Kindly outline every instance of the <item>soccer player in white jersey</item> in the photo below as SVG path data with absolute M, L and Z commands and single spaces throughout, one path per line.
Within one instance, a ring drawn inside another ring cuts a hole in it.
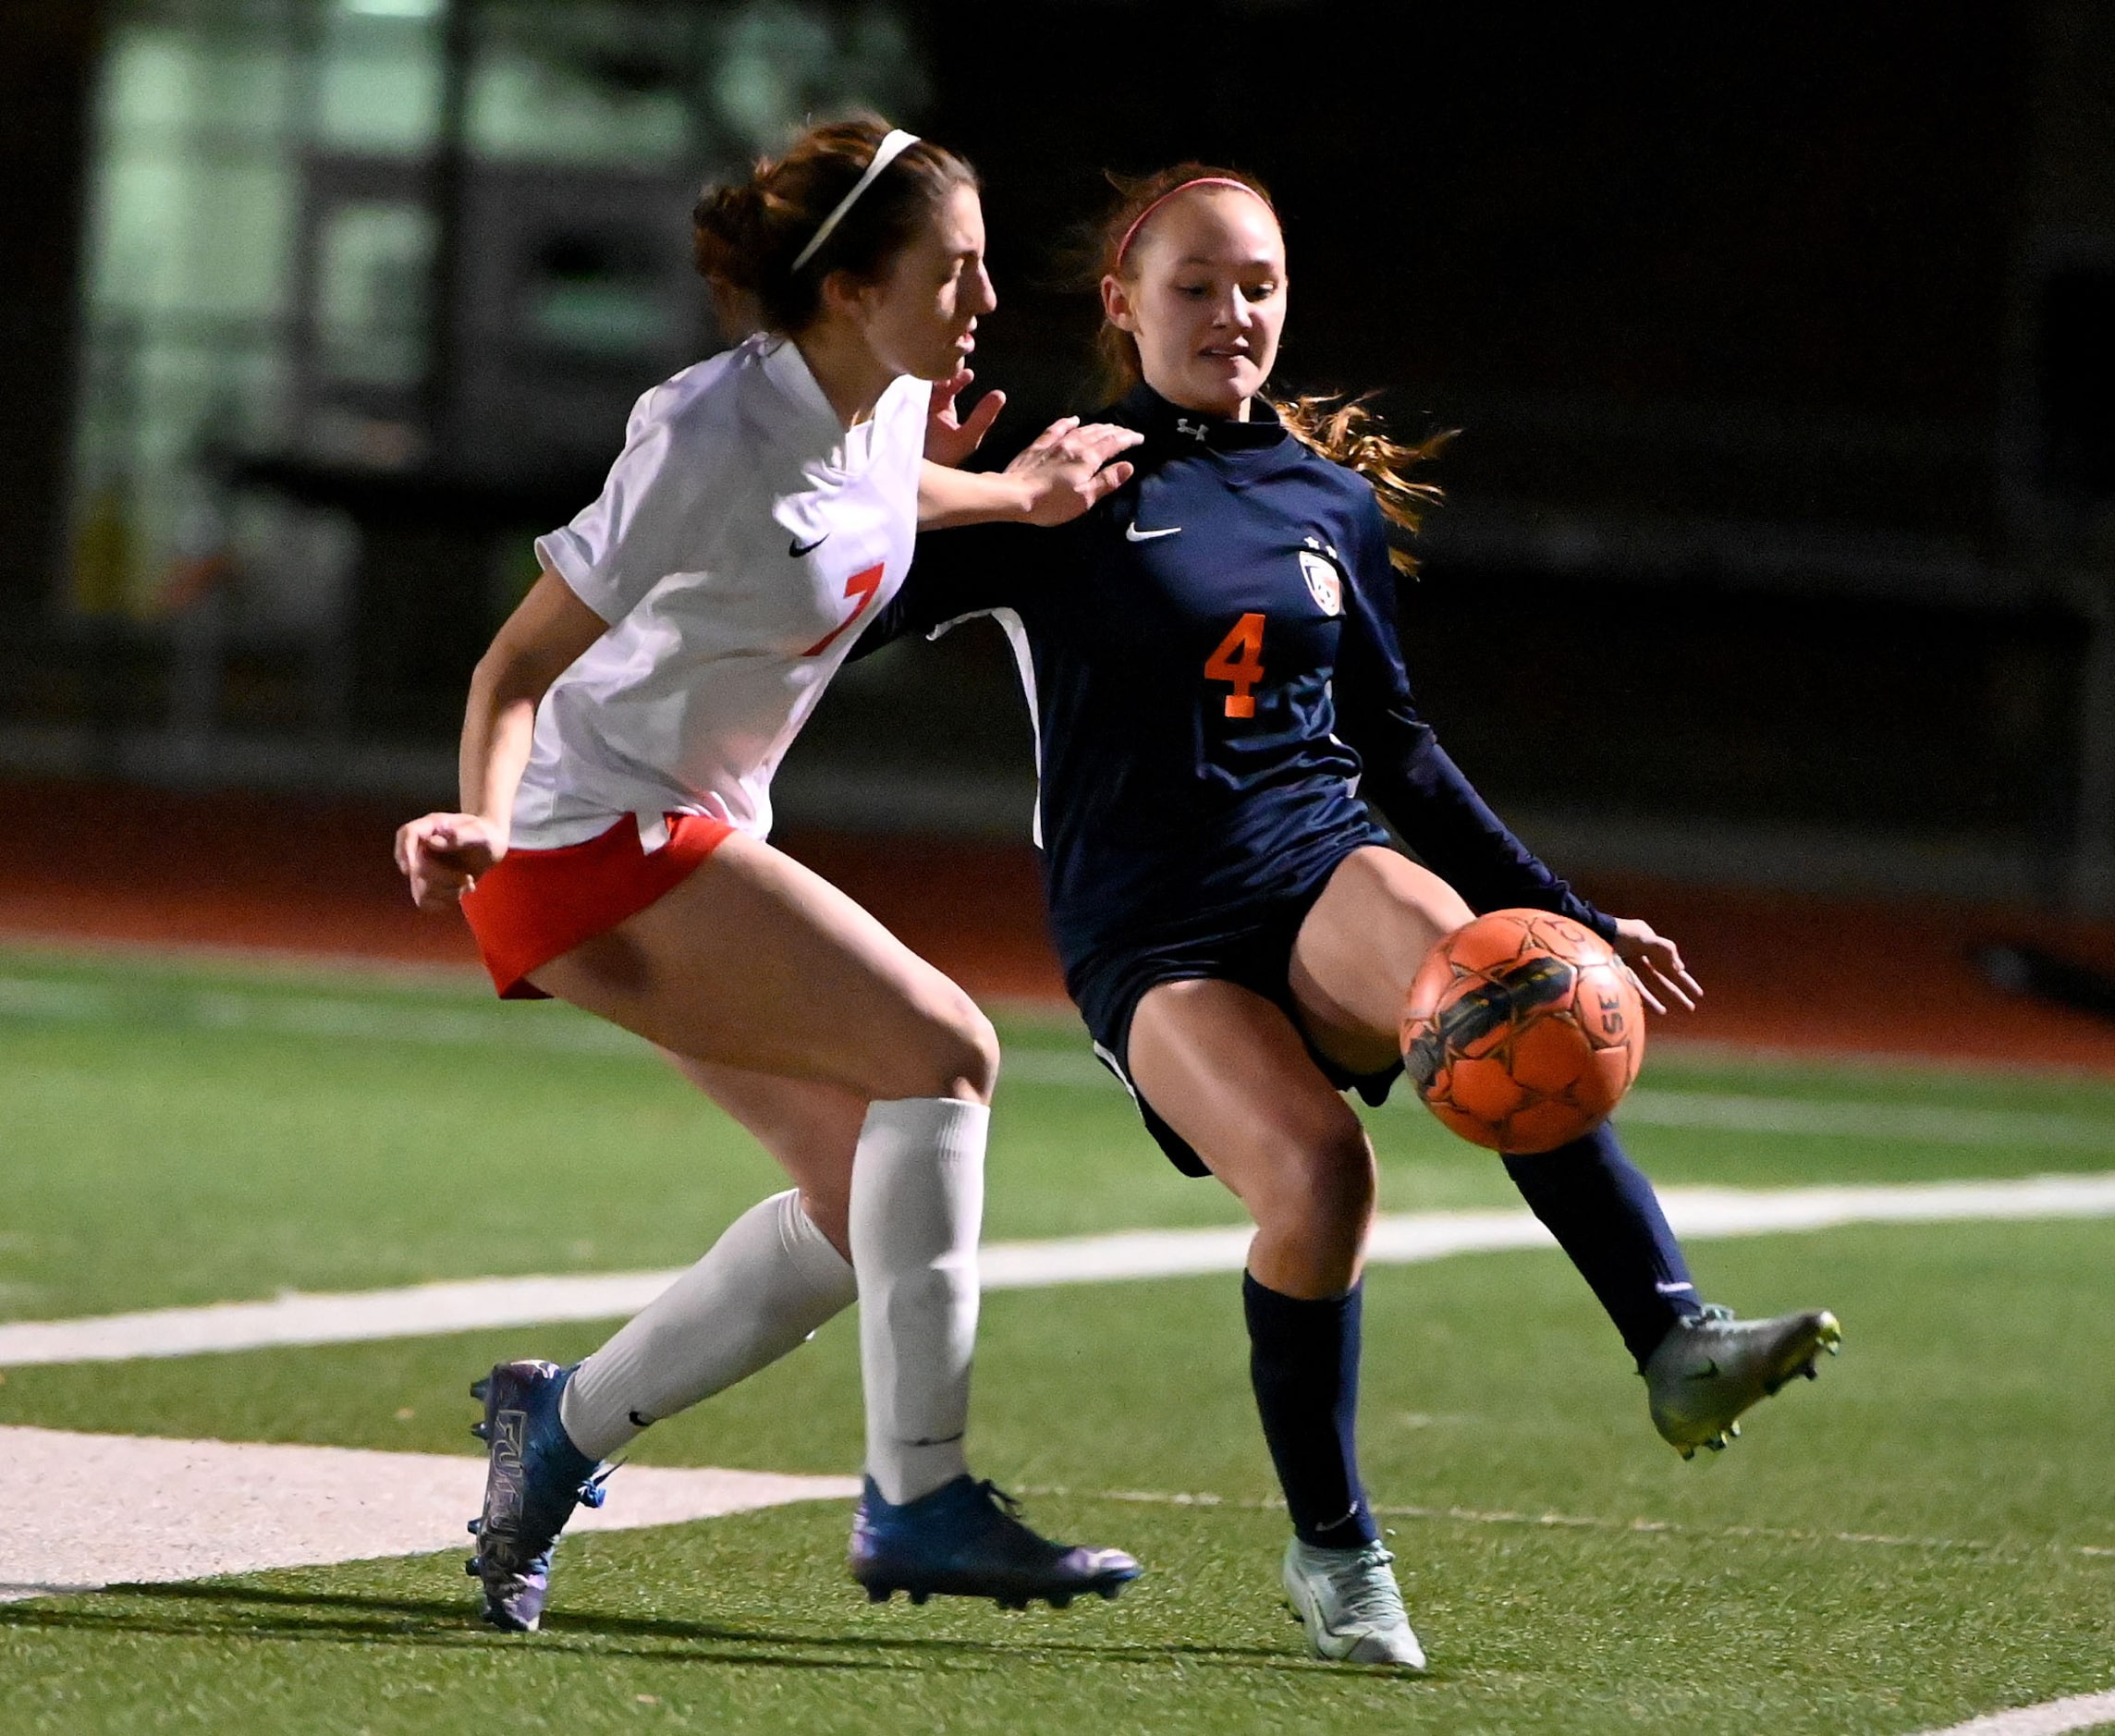
M 647 1039 L 765 1145 L 797 1184 L 740 1216 L 691 1271 L 577 1367 L 505 1363 L 478 1385 L 491 1457 L 476 1558 L 489 1622 L 518 1631 L 538 1626 L 556 1535 L 579 1500 L 600 1503 L 599 1466 L 642 1429 L 762 1369 L 858 1298 L 867 1435 L 865 1491 L 853 1529 L 851 1570 L 874 1598 L 972 1594 L 1010 1605 L 1117 1593 L 1139 1570 L 1128 1555 L 1048 1543 L 969 1473 L 964 1451 L 986 1125 L 999 1056 L 990 1025 L 965 994 L 840 892 L 766 843 L 771 776 L 853 641 L 902 583 L 918 527 L 996 520 L 1064 522 L 1129 479 L 1129 431 L 1058 423 L 1003 474 L 976 476 L 924 461 L 928 429 L 954 460 L 990 425 L 996 393 L 960 423 L 951 410 L 979 318 L 994 309 L 974 174 L 941 147 L 862 118 L 814 128 L 744 182 L 710 189 L 694 213 L 696 261 L 720 300 L 754 309 L 759 333 L 642 396 L 601 498 L 537 544 L 544 572 L 477 666 L 460 754 L 461 812 L 430 813 L 400 828 L 396 856 L 422 909 L 462 908 L 502 996 L 562 997 Z

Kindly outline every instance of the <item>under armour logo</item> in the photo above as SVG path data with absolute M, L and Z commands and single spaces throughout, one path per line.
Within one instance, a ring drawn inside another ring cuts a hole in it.
M 1176 429 L 1178 433 L 1190 435 L 1202 444 L 1206 441 L 1208 434 L 1208 427 L 1201 422 L 1192 422 L 1187 418 L 1178 417 L 1176 423 Z

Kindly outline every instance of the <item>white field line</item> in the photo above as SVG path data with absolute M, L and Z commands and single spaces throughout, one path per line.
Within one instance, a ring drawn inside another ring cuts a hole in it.
M 40 1498 L 18 1510 L 0 1541 L 0 1601 L 467 1548 L 464 1520 L 481 1502 L 484 1461 L 479 1457 L 92 1435 L 24 1427 L 0 1427 L 0 1456 Z M 603 1510 L 580 1510 L 568 1525 L 572 1533 L 654 1527 L 803 1501 L 852 1499 L 860 1488 L 857 1478 L 626 1466 Z M 1732 1536 L 1999 1553 L 1999 1546 L 1969 1541 L 1735 1527 L 1693 1528 L 1665 1522 L 1392 1506 L 1375 1509 L 1378 1516 L 1472 1523 Z M 2063 1736 L 2115 1720 L 2115 1693 L 2079 1696 L 1990 1715 L 1926 1736 Z M 1098 1498 L 1160 1505 L 1269 1506 L 1204 1495 L 1113 1491 Z
M 1420 1522 L 1684 1536 L 1706 1539 L 1744 1539 L 1978 1554 L 2013 1559 L 2048 1554 L 2115 1560 L 2115 1547 L 2089 1545 L 1998 1543 L 1984 1540 L 1746 1525 L 1704 1526 L 1643 1518 L 1624 1519 L 1541 1511 L 1493 1510 L 1375 1503 L 1371 1511 L 1380 1519 L 1402 1518 Z M 1057 1485 L 1023 1485 L 1020 1493 L 1033 1497 L 1073 1498 L 1152 1506 L 1224 1507 L 1251 1510 L 1284 1510 L 1283 1498 L 1244 1499 L 1206 1493 L 1124 1490 L 1081 1490 Z
M 531 1009 L 525 1018 L 508 1020 L 507 1009 L 434 1008 L 332 996 L 253 994 L 222 989 L 123 992 L 110 985 L 25 977 L 0 977 L 0 1016 L 62 1023 L 100 1023 L 133 1018 L 203 1029 L 434 1046 L 521 1047 L 568 1053 L 644 1055 L 651 1052 L 642 1040 L 606 1023 Z
M 1828 1101 L 1644 1088 L 1630 1093 L 1618 1115 L 1620 1124 L 1775 1134 L 1850 1137 L 1949 1145 L 2051 1148 L 2115 1151 L 2115 1121 L 2048 1113 L 1952 1106 Z
M 268 1302 L 224 1303 L 77 1319 L 0 1324 L 0 1366 L 110 1361 L 442 1335 L 477 1329 L 617 1318 L 635 1313 L 679 1274 L 665 1270 L 622 1274 L 469 1279 L 362 1292 L 288 1295 Z M 1853 1225 L 2085 1218 L 2115 1216 L 2115 1174 L 2046 1176 L 2010 1181 L 1768 1190 L 1668 1189 L 1659 1196 L 1676 1231 L 1692 1240 L 1815 1230 Z M 1244 1227 L 1130 1231 L 1096 1236 L 987 1244 L 982 1251 L 983 1286 L 993 1290 L 1234 1272 L 1242 1268 L 1253 1229 Z M 1524 1210 L 1398 1214 L 1377 1219 L 1369 1251 L 1375 1264 L 1413 1264 L 1458 1254 L 1555 1246 L 1545 1229 Z
M 21 976 L 0 976 L 0 1016 L 51 1022 L 103 1022 L 134 1017 L 202 1029 L 349 1041 L 638 1057 L 650 1053 L 644 1042 L 615 1027 L 544 1008 L 436 1008 L 339 996 L 253 993 L 220 988 L 177 988 L 133 993 L 113 985 Z M 1722 1094 L 1644 1087 L 1630 1094 L 1619 1117 L 1624 1125 L 1794 1136 L 1866 1138 L 1953 1146 L 2078 1150 L 2115 1154 L 2115 1119 L 2039 1112 Z M 1083 1052 L 1015 1044 L 1005 1051 L 1001 1078 L 1010 1083 L 1058 1088 L 1119 1089 L 1113 1076 Z
M 1743 1525 L 1697 1526 L 1644 1518 L 1623 1519 L 1553 1512 L 1498 1511 L 1376 1503 L 1372 1510 L 1376 1519 L 1687 1536 L 1706 1539 L 1745 1539 L 1983 1555 L 2009 1559 L 2044 1553 L 2115 1560 L 2115 1547 L 2002 1544 L 1981 1540 Z M 2115 1723 L 2115 1692 L 2077 1696 L 1986 1716 L 1922 1736 L 2061 1736 Z M 1157 1506 L 1229 1507 L 1282 1510 L 1283 1500 L 1231 1500 L 1215 1494 L 1127 1490 L 1079 1491 L 1048 1485 L 1024 1487 L 1021 1492 L 1033 1496 L 1087 1498 Z
M 1642 1087 L 1630 1093 L 1617 1117 L 1621 1125 L 1798 1136 L 1849 1137 L 1959 1146 L 2082 1150 L 2115 1154 L 2115 1119 L 2032 1111 L 1768 1096 Z M 1009 1047 L 1002 1060 L 1002 1079 L 1017 1083 L 1085 1087 L 1117 1084 L 1106 1068 L 1085 1056 L 1052 1049 Z
M 2115 1724 L 2115 1691 L 2072 1697 L 1984 1716 L 1940 1730 L 1926 1732 L 1925 1736 L 2057 1736 Z
M 130 1583 L 166 1583 L 226 1574 L 427 1552 L 468 1545 L 466 1521 L 481 1504 L 485 1462 L 479 1457 L 106 1436 L 0 1426 L 0 1455 L 16 1485 L 37 1498 L 14 1502 L 0 1538 L 0 1601 Z M 577 1513 L 568 1531 L 627 1529 L 676 1523 L 797 1501 L 850 1498 L 860 1491 L 856 1478 L 626 1466 L 613 1482 L 607 1507 Z

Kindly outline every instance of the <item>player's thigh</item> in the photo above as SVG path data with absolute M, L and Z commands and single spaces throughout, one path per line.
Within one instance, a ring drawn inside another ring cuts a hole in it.
M 763 1145 L 801 1190 L 804 1210 L 841 1253 L 847 1251 L 847 1224 L 852 1161 L 868 1106 L 868 1098 L 838 1085 L 752 1071 L 670 1054 L 671 1064 Z
M 1358 1118 L 1316 1066 L 1284 1011 L 1245 988 L 1221 980 L 1187 980 L 1158 984 L 1140 999 L 1128 1042 L 1131 1079 L 1143 1098 L 1194 1150 L 1266 1229 L 1363 1228 L 1372 1207 L 1374 1171 L 1371 1149 Z
M 988 1096 L 996 1066 L 996 1045 L 988 1022 L 962 989 L 912 952 L 848 896 L 772 847 L 737 833 L 657 901 L 532 972 L 534 985 L 625 1026 L 678 1057 L 744 1070 L 820 1082 L 875 1099 L 934 1095 Z
M 1398 1026 L 1408 988 L 1436 942 L 1472 919 L 1470 908 L 1446 882 L 1394 850 L 1368 846 L 1346 857 L 1306 917 L 1292 950 L 1288 982 L 1302 1023 L 1317 1049 L 1353 1072 L 1374 1072 L 1390 1065 L 1398 1051 Z

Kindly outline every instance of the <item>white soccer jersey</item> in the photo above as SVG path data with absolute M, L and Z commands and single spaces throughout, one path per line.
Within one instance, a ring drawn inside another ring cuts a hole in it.
M 899 588 L 911 557 L 929 385 L 906 375 L 886 388 L 869 421 L 847 432 L 792 341 L 762 336 L 680 373 L 640 397 L 602 495 L 564 528 L 537 540 L 537 555 L 612 629 L 554 683 L 537 711 L 532 755 L 513 806 L 512 844 L 529 850 L 581 843 L 630 813 L 654 841 L 665 813 L 707 813 L 761 838 L 771 825 L 769 786 L 776 768 L 859 633 Z

